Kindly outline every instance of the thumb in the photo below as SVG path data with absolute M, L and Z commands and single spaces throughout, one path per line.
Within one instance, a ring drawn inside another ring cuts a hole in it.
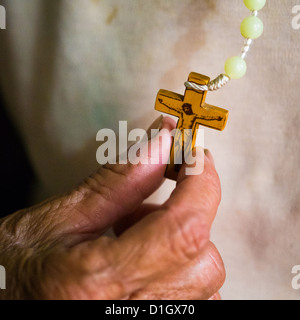
M 147 197 L 151 195 L 161 184 L 164 180 L 163 176 L 169 155 L 172 138 L 170 132 L 175 126 L 175 122 L 169 118 L 162 118 L 159 134 L 145 144 L 150 151 L 141 156 L 148 157 L 150 164 L 144 164 L 108 165 L 100 167 L 98 171 L 85 180 L 80 186 L 68 194 L 48 200 L 34 207 L 22 210 L 5 219 L 5 226 L 19 242 L 20 237 L 33 248 L 38 242 L 44 248 L 54 241 L 62 242 L 69 247 L 81 241 L 96 238 L 121 218 L 135 211 Z M 149 129 L 153 129 L 153 125 Z
M 103 232 L 121 218 L 137 209 L 142 203 L 147 198 L 161 185 L 164 180 L 165 163 L 167 163 L 169 156 L 172 139 L 169 132 L 175 128 L 175 122 L 170 118 L 166 117 L 164 118 L 160 117 L 160 123 L 156 120 L 147 132 L 149 137 L 150 129 L 160 129 L 159 133 L 151 140 L 144 145 L 146 152 L 142 154 L 143 159 L 145 157 L 150 161 L 143 161 L 144 165 L 140 163 L 136 164 L 129 163 L 125 165 L 121 164 L 112 165 L 108 164 L 102 167 L 94 174 L 87 179 L 75 190 L 69 196 L 78 200 L 73 208 L 71 217 L 74 225 L 74 218 L 77 223 L 75 227 L 76 232 L 93 233 L 99 233 Z

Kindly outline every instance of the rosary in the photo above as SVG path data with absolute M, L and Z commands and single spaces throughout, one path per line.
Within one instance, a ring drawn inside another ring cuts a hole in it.
M 221 74 L 215 79 L 211 81 L 209 77 L 193 72 L 189 75 L 188 81 L 184 83 L 186 88 L 185 96 L 165 90 L 160 90 L 157 96 L 155 106 L 155 110 L 174 116 L 178 117 L 179 119 L 171 150 L 170 160 L 165 173 L 165 177 L 176 181 L 181 166 L 176 161 L 176 154 L 180 153 L 179 158 L 186 154 L 190 153 L 194 149 L 197 135 L 197 131 L 200 125 L 221 131 L 225 129 L 229 113 L 227 110 L 206 104 L 205 102 L 207 91 L 214 91 L 220 89 L 232 79 L 237 79 L 241 78 L 246 74 L 247 66 L 245 59 L 253 41 L 261 36 L 264 28 L 263 23 L 257 16 L 259 11 L 265 6 L 267 0 L 244 0 L 245 6 L 251 11 L 251 15 L 242 21 L 240 30 L 242 35 L 245 39 L 240 56 L 235 56 L 228 59 L 225 64 L 225 73 Z M 190 131 L 190 134 L 185 133 Z M 185 141 L 190 139 L 190 142 Z

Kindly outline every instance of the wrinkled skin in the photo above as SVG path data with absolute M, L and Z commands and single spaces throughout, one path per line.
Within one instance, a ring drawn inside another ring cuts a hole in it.
M 56 0 L 49 1 L 32 0 L 1 0 L 7 11 L 8 29 L 0 31 L 0 84 L 7 108 L 22 138 L 39 182 L 35 196 L 35 203 L 57 194 L 65 193 L 96 169 L 95 152 L 99 144 L 94 140 L 99 129 L 108 128 L 118 132 L 118 120 L 128 120 L 128 129 L 148 127 L 157 114 L 154 108 L 155 96 L 160 88 L 184 94 L 184 84 L 190 72 L 197 72 L 213 78 L 222 73 L 226 59 L 239 53 L 244 41 L 239 30 L 241 21 L 250 14 L 241 0 Z M 247 57 L 247 74 L 243 79 L 233 80 L 220 91 L 207 94 L 206 103 L 230 110 L 227 128 L 222 133 L 205 129 L 205 144 L 213 153 L 222 183 L 223 199 L 211 235 L 212 240 L 221 252 L 226 268 L 226 282 L 221 292 L 224 299 L 300 299 L 300 291 L 292 288 L 292 267 L 300 263 L 300 198 L 299 193 L 300 133 L 299 92 L 300 30 L 292 28 L 292 20 L 300 21 L 292 11 L 293 7 L 299 4 L 298 0 L 269 0 L 259 15 L 265 26 L 264 35 L 255 41 Z M 161 203 L 167 199 L 174 186 L 167 180 L 151 199 L 152 203 Z
M 216 248 L 209 240 L 210 231 L 221 197 L 220 181 L 214 165 L 212 156 L 207 150 L 204 154 L 205 165 L 203 174 L 196 176 L 185 176 L 185 166 L 181 169 L 176 189 L 165 203 L 161 205 L 143 204 L 144 200 L 162 184 L 165 165 L 109 165 L 102 167 L 71 192 L 31 208 L 20 211 L 0 221 L 0 264 L 6 267 L 7 277 L 7 290 L 0 290 L 0 298 L 7 299 L 210 299 L 220 299 L 218 292 L 224 282 L 225 274 L 223 262 Z M 165 129 L 154 138 L 151 150 L 159 148 L 161 135 L 165 135 L 171 139 L 168 131 L 174 128 L 174 121 L 166 117 L 159 126 Z M 102 234 L 113 225 L 118 237 L 107 237 Z M 161 154 L 163 160 L 168 157 L 169 149 L 165 148 Z

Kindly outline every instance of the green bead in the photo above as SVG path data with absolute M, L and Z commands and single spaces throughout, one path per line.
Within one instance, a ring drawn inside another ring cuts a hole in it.
M 243 21 L 241 24 L 240 30 L 243 37 L 252 39 L 256 39 L 260 37 L 262 34 L 264 30 L 264 26 L 262 21 L 257 17 L 253 16 L 250 16 L 243 20 Z
M 245 75 L 247 70 L 247 66 L 246 62 L 242 58 L 238 56 L 235 56 L 228 59 L 225 64 L 225 71 L 226 75 L 230 77 L 232 79 L 237 79 L 241 78 Z
M 262 9 L 265 5 L 266 4 L 266 0 L 244 0 L 244 3 L 247 8 L 252 11 L 258 10 L 257 11 Z

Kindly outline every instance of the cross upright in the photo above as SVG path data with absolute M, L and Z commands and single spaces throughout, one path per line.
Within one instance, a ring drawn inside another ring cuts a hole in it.
M 176 162 L 178 150 L 181 154 L 181 160 L 183 154 L 185 155 L 189 152 L 191 152 L 195 145 L 199 125 L 200 125 L 221 131 L 225 128 L 227 121 L 229 112 L 227 110 L 206 104 L 205 102 L 207 91 L 197 91 L 187 88 L 184 96 L 176 93 L 164 90 L 160 90 L 156 98 L 155 109 L 173 116 L 179 117 L 176 133 L 174 139 L 171 150 L 170 158 L 170 162 L 167 167 L 165 177 L 176 181 L 181 165 Z M 201 74 L 192 72 L 189 76 L 188 81 L 201 85 L 207 85 L 211 79 Z M 193 135 L 189 137 L 189 131 Z M 181 131 L 181 135 L 177 133 Z M 190 142 L 184 141 L 186 140 L 190 140 Z

